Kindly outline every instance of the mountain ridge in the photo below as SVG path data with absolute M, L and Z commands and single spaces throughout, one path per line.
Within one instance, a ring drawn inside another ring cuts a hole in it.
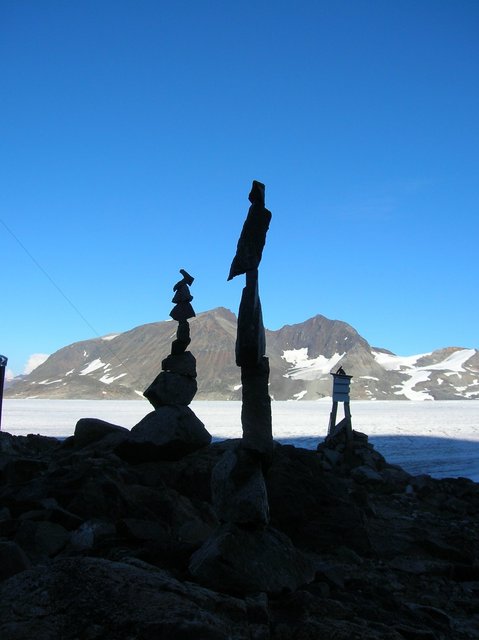
M 318 314 L 300 323 L 286 325 L 276 330 L 266 330 L 267 354 L 270 360 L 270 394 L 273 400 L 315 400 L 331 396 L 331 372 L 341 366 L 352 376 L 351 399 L 390 400 L 432 400 L 479 399 L 479 351 L 460 347 L 445 347 L 432 352 L 402 357 L 385 348 L 372 346 L 348 323 Z M 5 391 L 5 398 L 133 399 L 139 397 L 161 369 L 161 362 L 169 354 L 172 340 L 176 331 L 176 323 L 169 320 L 144 324 L 121 333 L 113 333 L 68 345 L 58 350 L 29 374 L 13 380 Z M 198 386 L 197 400 L 241 400 L 240 370 L 235 364 L 236 315 L 228 309 L 219 307 L 199 314 L 191 320 L 191 351 L 197 360 Z

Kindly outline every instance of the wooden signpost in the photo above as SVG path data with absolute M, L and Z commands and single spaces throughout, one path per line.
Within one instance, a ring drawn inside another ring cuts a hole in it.
M 336 373 L 330 373 L 333 377 L 333 404 L 329 422 L 328 432 L 328 436 L 334 436 L 344 429 L 347 443 L 352 442 L 352 425 L 349 398 L 350 390 L 350 381 L 353 376 L 347 375 L 341 367 Z M 338 402 L 344 403 L 344 411 L 345 417 L 338 423 L 336 423 L 337 415 Z

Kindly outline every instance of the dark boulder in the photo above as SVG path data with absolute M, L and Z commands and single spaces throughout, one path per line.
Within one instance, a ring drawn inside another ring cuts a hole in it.
M 84 447 L 105 437 L 114 434 L 127 434 L 129 429 L 116 425 L 112 424 L 97 418 L 81 418 L 76 425 L 74 435 L 74 445 L 77 447 Z
M 29 568 L 31 564 L 28 558 L 20 546 L 14 542 L 10 541 L 0 541 L 0 582 L 12 576 Z
M 4 640 L 30 640 L 35 637 L 44 640 L 76 640 L 80 637 L 92 640 L 117 640 L 121 638 L 136 638 L 140 640 L 166 639 L 201 640 L 251 640 L 245 601 L 210 591 L 194 584 L 178 581 L 167 572 L 137 560 L 114 562 L 99 558 L 58 559 L 47 566 L 40 566 L 23 572 L 3 582 L 0 588 L 0 636 Z
M 0 468 L 8 471 L 0 476 L 0 570 L 0 636 L 2 640 L 51 639 L 118 640 L 205 639 L 292 640 L 320 638 L 396 640 L 407 638 L 451 638 L 465 640 L 476 637 L 479 620 L 477 607 L 479 566 L 479 485 L 463 478 L 436 480 L 428 476 L 412 477 L 377 455 L 364 435 L 356 438 L 349 453 L 340 442 L 319 452 L 275 444 L 269 464 L 236 441 L 215 442 L 174 459 L 158 438 L 164 421 L 153 419 L 151 437 L 147 423 L 134 451 L 135 434 L 107 426 L 105 435 L 82 446 L 36 437 L 0 436 Z M 168 407 L 175 439 L 183 409 Z M 265 527 L 263 514 L 264 485 L 268 493 L 270 523 Z M 121 457 L 114 452 L 123 445 L 130 452 Z M 253 481 L 262 468 L 264 483 Z M 190 450 L 182 441 L 180 451 Z
M 148 414 L 136 425 L 132 428 L 130 436 L 118 445 L 115 449 L 115 453 L 123 459 L 133 463 L 145 462 L 155 460 L 176 460 L 211 443 L 211 436 L 191 409 L 184 406 L 164 406 Z
M 261 529 L 250 530 L 229 524 L 218 529 L 192 557 L 189 567 L 191 574 L 201 583 L 215 590 L 230 593 L 250 593 L 265 592 L 277 594 L 285 590 L 293 591 L 303 584 L 312 581 L 315 575 L 315 565 L 312 559 L 294 547 L 290 539 L 278 530 L 268 527 Z
M 225 452 L 213 469 L 211 478 L 212 502 L 219 519 L 223 522 L 231 522 L 240 524 L 263 525 L 269 523 L 269 510 L 267 492 L 260 459 L 239 445 L 235 450 L 231 449 Z

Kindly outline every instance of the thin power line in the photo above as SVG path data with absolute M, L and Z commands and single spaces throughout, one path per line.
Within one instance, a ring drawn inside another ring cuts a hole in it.
M 0 222 L 7 231 L 23 250 L 36 266 L 43 274 L 60 294 L 98 338 L 102 338 L 100 334 L 62 289 L 53 279 L 46 270 L 32 254 L 8 225 L 0 217 Z M 109 344 L 104 345 L 109 352 L 117 359 L 130 375 L 133 375 L 128 369 L 124 363 L 111 348 Z

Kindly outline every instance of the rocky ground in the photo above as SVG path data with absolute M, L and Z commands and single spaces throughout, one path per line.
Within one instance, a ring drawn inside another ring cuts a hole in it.
M 353 450 L 347 452 L 341 439 L 321 444 L 317 452 L 276 444 L 271 462 L 263 469 L 269 502 L 269 520 L 258 526 L 233 524 L 219 512 L 213 469 L 241 446 L 238 440 L 188 447 L 134 440 L 126 430 L 103 423 L 81 420 L 73 437 L 63 442 L 40 436 L 16 437 L 0 433 L 0 637 L 4 640 L 227 640 L 349 640 L 353 639 L 410 640 L 479 638 L 479 485 L 465 479 L 434 480 L 427 476 L 413 477 L 382 459 L 362 434 L 354 433 Z M 242 487 L 246 479 L 233 474 L 232 482 Z

